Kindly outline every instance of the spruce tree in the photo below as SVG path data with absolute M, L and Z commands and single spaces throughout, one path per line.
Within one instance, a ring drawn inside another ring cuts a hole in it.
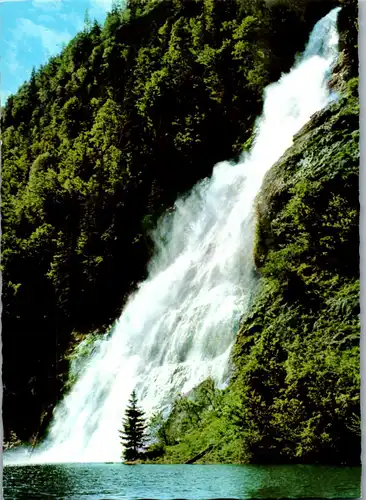
M 145 439 L 145 431 L 146 427 L 144 413 L 137 405 L 138 402 L 135 389 L 133 391 L 129 400 L 129 404 L 127 407 L 125 414 L 126 415 L 122 422 L 123 424 L 121 432 L 120 430 L 121 443 L 124 447 L 123 456 L 125 460 L 135 460 L 139 457 L 141 448 L 143 447 Z

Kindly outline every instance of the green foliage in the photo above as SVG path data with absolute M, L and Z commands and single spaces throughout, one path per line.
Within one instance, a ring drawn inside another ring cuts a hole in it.
M 73 340 L 69 350 L 65 355 L 65 359 L 69 362 L 69 369 L 67 382 L 65 388 L 66 390 L 70 389 L 76 381 L 83 373 L 86 368 L 86 364 L 90 361 L 91 357 L 98 348 L 100 343 L 104 340 L 104 336 L 96 332 L 90 332 L 86 335 L 80 334 L 73 332 L 72 336 Z
M 120 430 L 121 443 L 124 447 L 123 456 L 125 460 L 136 460 L 141 456 L 142 448 L 144 447 L 145 439 L 145 430 L 146 426 L 145 424 L 144 413 L 138 406 L 138 402 L 135 390 L 134 390 L 131 395 L 128 406 L 125 412 L 126 417 L 123 420 L 123 426 L 121 432 Z
M 207 379 L 194 389 L 188 395 L 179 397 L 174 403 L 167 417 L 155 416 L 149 424 L 149 428 L 155 440 L 147 451 L 146 459 L 157 462 L 168 463 L 185 462 L 202 452 L 207 451 L 198 461 L 211 462 L 244 462 L 248 459 L 242 446 L 243 432 L 241 426 L 240 402 L 237 395 L 227 390 L 223 391 L 216 389 L 212 379 Z M 151 451 L 156 453 L 150 455 Z M 159 450 L 158 454 L 154 450 Z
M 360 453 L 359 404 L 360 391 L 359 354 L 359 233 L 358 174 L 359 164 L 358 133 L 358 102 L 354 95 L 348 95 L 317 116 L 297 137 L 293 146 L 272 169 L 265 182 L 257 204 L 258 228 L 257 232 L 256 259 L 262 275 L 260 290 L 250 314 L 243 322 L 234 351 L 236 370 L 233 385 L 241 392 L 246 444 L 253 461 L 337 462 L 358 462 Z

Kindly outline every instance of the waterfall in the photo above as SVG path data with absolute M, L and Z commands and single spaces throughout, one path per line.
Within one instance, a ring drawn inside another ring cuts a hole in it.
M 328 79 L 338 56 L 337 16 L 340 9 L 336 8 L 315 25 L 304 53 L 290 72 L 265 89 L 263 114 L 256 123 L 255 139 L 250 152 L 243 153 L 239 163 L 221 162 L 214 167 L 212 177 L 199 182 L 186 197 L 177 201 L 172 212 L 160 221 L 154 234 L 155 254 L 149 266 L 148 277 L 130 297 L 118 321 L 106 337 L 96 342 L 92 353 L 78 370 L 77 380 L 70 391 L 56 408 L 47 438 L 41 446 L 32 453 L 18 451 L 5 453 L 5 463 L 120 461 L 121 451 L 118 432 L 129 395 L 134 388 L 146 412 L 167 407 L 178 394 L 187 392 L 210 375 L 219 386 L 227 381 L 230 373 L 230 353 L 241 317 L 248 307 L 256 282 L 252 257 L 254 231 L 253 203 L 266 173 L 292 143 L 293 135 L 319 110 L 329 102 Z

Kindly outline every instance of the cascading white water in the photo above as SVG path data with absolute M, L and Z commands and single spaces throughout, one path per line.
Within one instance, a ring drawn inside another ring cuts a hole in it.
M 330 98 L 327 82 L 338 54 L 337 7 L 316 24 L 304 53 L 290 73 L 266 88 L 263 114 L 257 124 L 255 141 L 250 153 L 245 153 L 238 164 L 223 162 L 215 166 L 212 177 L 198 184 L 186 198 L 177 201 L 174 212 L 161 221 L 155 234 L 156 252 L 149 268 L 149 277 L 130 298 L 120 318 L 106 339 L 95 344 L 94 352 L 83 366 L 71 391 L 56 408 L 48 438 L 33 454 L 5 453 L 5 463 L 120 461 L 121 452 L 118 432 L 129 395 L 134 387 L 146 412 L 165 407 L 177 394 L 188 391 L 210 375 L 220 385 L 229 376 L 229 357 L 241 315 L 246 311 L 254 283 L 252 255 L 254 227 L 252 213 L 253 202 L 260 188 L 264 175 L 292 143 L 293 135 L 308 121 L 312 114 L 326 105 Z

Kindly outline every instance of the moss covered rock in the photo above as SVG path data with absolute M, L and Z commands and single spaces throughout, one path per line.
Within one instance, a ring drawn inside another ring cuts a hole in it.
M 358 462 L 360 458 L 359 371 L 359 202 L 358 198 L 359 148 L 359 108 L 355 81 L 350 81 L 346 95 L 317 114 L 297 135 L 292 146 L 266 176 L 257 204 L 257 236 L 255 248 L 255 262 L 262 276 L 260 290 L 251 311 L 242 324 L 234 350 L 236 373 L 232 388 L 240 395 L 243 414 L 244 441 L 252 461 L 337 462 Z

